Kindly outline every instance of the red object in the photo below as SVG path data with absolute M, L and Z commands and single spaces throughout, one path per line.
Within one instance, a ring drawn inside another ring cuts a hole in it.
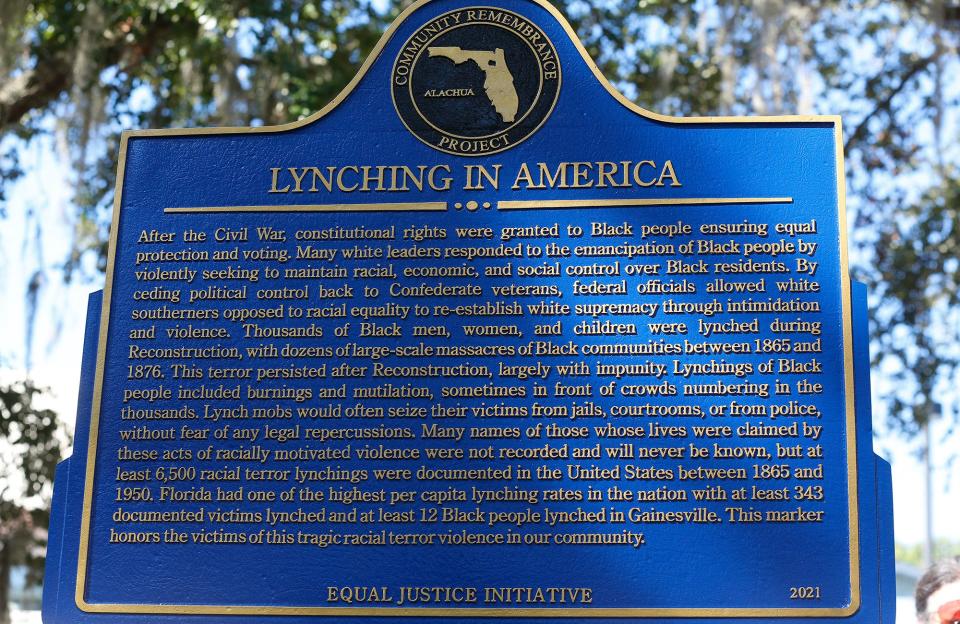
M 938 609 L 937 613 L 940 624 L 960 624 L 960 600 L 955 600 L 944 604 Z

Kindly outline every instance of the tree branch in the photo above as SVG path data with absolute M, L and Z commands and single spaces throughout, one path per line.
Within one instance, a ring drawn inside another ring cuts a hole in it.
M 24 115 L 35 109 L 44 109 L 71 86 L 72 78 L 71 65 L 61 57 L 38 62 L 37 68 L 29 70 L 0 87 L 0 136 L 8 127 L 20 122 Z
M 34 110 L 46 110 L 55 100 L 74 86 L 73 60 L 71 56 L 78 50 L 74 47 L 61 54 L 36 59 L 35 67 L 0 85 L 0 136 L 10 127 L 21 122 L 23 116 Z M 135 42 L 129 43 L 122 37 L 109 37 L 100 41 L 101 47 L 94 51 L 94 57 L 100 59 L 95 74 L 104 68 L 115 65 L 125 58 L 132 59 L 129 65 L 134 67 L 152 57 L 158 47 L 168 40 L 175 24 L 164 18 L 145 23 Z
M 844 145 L 844 153 L 848 154 L 853 145 L 864 138 L 866 134 L 868 122 L 882 112 L 890 111 L 893 98 L 903 90 L 915 75 L 935 60 L 935 55 L 931 55 L 918 59 L 908 66 L 899 83 L 888 92 L 885 97 L 877 101 L 875 106 L 859 123 L 850 135 Z M 866 84 L 879 81 L 881 76 L 875 76 Z

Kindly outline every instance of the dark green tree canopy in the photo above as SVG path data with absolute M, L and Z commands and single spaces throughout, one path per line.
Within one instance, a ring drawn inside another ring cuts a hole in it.
M 8 599 L 11 568 L 14 564 L 26 565 L 35 580 L 42 573 L 43 551 L 49 517 L 49 501 L 54 473 L 66 440 L 62 425 L 53 411 L 37 407 L 36 403 L 41 390 L 29 382 L 0 386 L 0 507 L 0 622 L 9 622 Z

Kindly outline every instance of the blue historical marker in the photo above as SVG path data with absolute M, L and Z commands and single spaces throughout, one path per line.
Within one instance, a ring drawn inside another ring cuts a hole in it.
M 489 618 L 668 621 L 892 622 L 889 468 L 871 452 L 865 293 L 848 280 L 840 119 L 835 117 L 671 118 L 637 108 L 609 86 L 557 10 L 538 0 L 496 0 L 481 6 L 459 0 L 434 0 L 411 5 L 388 31 L 354 80 L 328 107 L 308 119 L 281 127 L 137 131 L 123 135 L 105 290 L 90 299 L 74 456 L 58 468 L 43 614 L 45 622 L 252 622 L 266 619 Z

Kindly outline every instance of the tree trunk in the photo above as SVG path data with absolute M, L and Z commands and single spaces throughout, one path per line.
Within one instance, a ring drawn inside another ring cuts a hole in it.
M 10 541 L 2 541 L 0 544 L 0 624 L 10 624 L 9 594 L 10 588 L 11 558 L 10 554 L 11 546 Z

